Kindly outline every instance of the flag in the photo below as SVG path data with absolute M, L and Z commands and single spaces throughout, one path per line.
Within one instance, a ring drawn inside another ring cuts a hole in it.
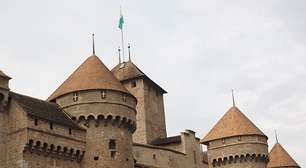
M 119 22 L 119 26 L 118 24 L 119 29 L 123 30 L 121 29 L 123 29 L 124 19 L 122 13 L 120 16 Z

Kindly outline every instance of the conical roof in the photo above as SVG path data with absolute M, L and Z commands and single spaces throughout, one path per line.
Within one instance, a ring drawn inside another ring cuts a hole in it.
M 204 144 L 210 141 L 229 137 L 247 135 L 259 135 L 266 136 L 263 132 L 252 123 L 238 108 L 234 106 L 229 109 L 225 114 L 210 131 L 201 141 Z
M 277 143 L 276 143 L 272 149 L 269 154 L 269 162 L 267 166 L 269 168 L 273 168 L 290 167 L 294 167 L 298 168 L 300 167 L 295 161 L 282 146 L 281 144 Z
M 129 93 L 123 85 L 116 78 L 112 73 L 102 62 L 97 56 L 94 55 L 89 57 L 86 61 L 79 66 L 76 71 L 73 72 L 69 77 L 48 99 L 50 101 L 54 100 L 56 98 L 65 94 L 77 91 L 85 90 L 98 89 L 106 89 L 119 91 L 127 93 Z

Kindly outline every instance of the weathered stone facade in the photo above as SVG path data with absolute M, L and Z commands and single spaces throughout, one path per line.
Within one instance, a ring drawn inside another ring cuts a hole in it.
M 268 161 L 268 150 L 267 137 L 249 120 L 236 107 L 232 107 L 203 140 L 198 139 L 192 130 L 186 130 L 177 136 L 167 138 L 163 95 L 167 92 L 148 77 L 131 62 L 120 63 L 111 71 L 103 64 L 97 56 L 92 55 L 45 101 L 22 95 L 10 91 L 9 84 L 10 78 L 0 70 L 0 168 L 131 168 L 211 168 L 215 167 L 230 168 L 266 168 Z M 292 166 L 293 162 L 286 153 L 286 159 L 292 162 L 286 165 Z M 203 151 L 202 144 L 207 145 L 208 152 Z M 271 153 L 270 157 L 275 159 L 279 157 Z M 281 167 L 274 162 L 272 167 Z

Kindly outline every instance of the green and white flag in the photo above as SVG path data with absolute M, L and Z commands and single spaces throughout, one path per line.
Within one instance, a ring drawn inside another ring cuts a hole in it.
M 123 29 L 124 19 L 122 13 L 120 14 L 119 25 L 118 24 L 119 29 L 123 30 L 121 29 Z

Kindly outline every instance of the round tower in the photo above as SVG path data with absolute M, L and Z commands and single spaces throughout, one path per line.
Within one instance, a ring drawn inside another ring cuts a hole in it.
M 50 101 L 56 102 L 78 122 L 87 128 L 86 145 L 86 151 L 83 159 L 81 163 L 82 167 L 91 168 L 101 167 L 106 168 L 134 168 L 134 163 L 132 147 L 133 146 L 132 135 L 136 128 L 136 107 L 137 101 L 113 75 L 97 56 L 93 55 L 86 60 L 48 99 Z
M 213 128 L 201 141 L 201 143 L 207 145 L 208 153 L 207 151 L 208 157 L 209 167 L 236 168 L 266 168 L 268 160 L 268 151 L 267 136 L 254 125 L 238 108 L 234 106 L 228 110 L 225 115 L 221 118 Z

